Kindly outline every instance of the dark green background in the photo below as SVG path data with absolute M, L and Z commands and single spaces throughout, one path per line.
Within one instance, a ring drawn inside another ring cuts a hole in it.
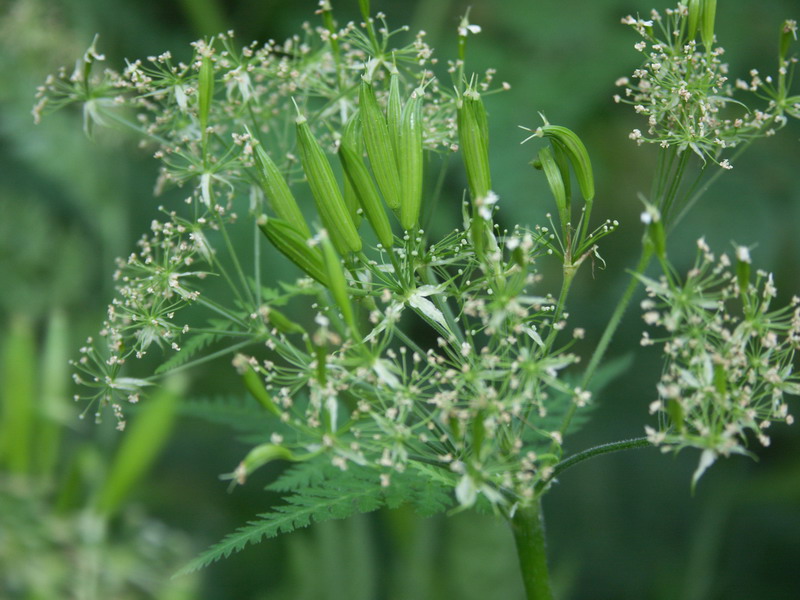
M 113 257 L 127 254 L 165 200 L 152 198 L 156 163 L 126 136 L 105 133 L 92 143 L 83 137 L 78 111 L 59 112 L 34 128 L 30 114 L 35 86 L 57 66 L 74 62 L 97 32 L 110 66 L 169 49 L 179 58 L 192 40 L 221 29 L 235 28 L 240 41 L 286 37 L 312 16 L 316 1 L 216 0 L 7 0 L 0 4 L 0 283 L 0 325 L 21 312 L 40 322 L 53 306 L 68 310 L 76 347 L 98 327 L 112 292 Z M 715 464 L 690 498 L 689 479 L 699 456 L 690 450 L 675 458 L 650 450 L 599 458 L 568 472 L 545 499 L 553 576 L 562 599 L 792 599 L 800 596 L 796 566 L 800 555 L 800 440 L 796 427 L 775 426 L 772 447 L 759 450 L 759 464 L 741 457 Z M 613 104 L 614 80 L 631 72 L 638 62 L 635 33 L 618 23 L 621 16 L 653 8 L 645 0 L 435 0 L 419 1 L 373 1 L 373 9 L 386 12 L 391 24 L 425 29 L 441 60 L 452 57 L 458 17 L 471 5 L 471 20 L 484 30 L 470 42 L 468 59 L 473 70 L 497 67 L 497 79 L 513 84 L 510 92 L 488 98 L 493 178 L 505 224 L 541 222 L 551 206 L 542 177 L 527 165 L 534 149 L 518 145 L 524 135 L 516 125 L 538 126 L 537 110 L 580 133 L 590 151 L 597 179 L 596 218 L 618 218 L 623 227 L 601 247 L 608 269 L 582 273 L 571 308 L 573 325 L 600 332 L 639 249 L 638 192 L 648 190 L 655 152 L 629 142 L 627 131 L 643 125 L 628 107 Z M 464 515 L 422 521 L 401 510 L 321 526 L 262 544 L 206 570 L 203 599 L 513 599 L 522 594 L 509 531 L 493 518 Z M 713 189 L 671 240 L 670 255 L 684 267 L 694 256 L 694 240 L 702 234 L 717 251 L 730 250 L 732 243 L 752 245 L 755 265 L 774 271 L 783 299 L 800 291 L 800 140 L 800 127 L 794 122 L 776 138 L 759 143 Z M 275 501 L 261 489 L 276 472 L 260 473 L 230 495 L 216 475 L 230 471 L 246 450 L 225 430 L 186 418 L 153 473 L 134 499 L 152 514 L 189 533 L 200 550 Z M 642 434 L 659 369 L 657 355 L 638 346 L 642 322 L 633 310 L 617 337 L 611 356 L 633 348 L 636 367 L 598 401 L 595 422 L 568 443 L 571 450 Z M 719 1 L 717 32 L 735 77 L 745 77 L 751 67 L 772 71 L 779 25 L 785 17 L 800 18 L 797 0 Z M 230 366 L 224 361 L 192 382 L 193 396 L 230 392 Z M 339 20 L 355 18 L 358 2 L 340 0 L 333 3 Z M 103 428 L 85 427 L 75 434 L 82 439 L 114 437 Z M 463 176 L 456 171 L 448 181 L 453 200 L 461 197 Z

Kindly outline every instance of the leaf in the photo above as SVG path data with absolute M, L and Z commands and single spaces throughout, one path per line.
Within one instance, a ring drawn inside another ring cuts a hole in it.
M 304 490 L 300 493 L 286 498 L 287 504 L 275 507 L 272 512 L 265 513 L 258 515 L 259 520 L 251 521 L 210 548 L 185 566 L 177 575 L 189 574 L 243 549 L 248 545 L 258 543 L 265 538 L 272 538 L 281 533 L 288 533 L 302 527 L 306 527 L 312 523 L 344 518 L 360 512 L 370 512 L 379 508 L 384 504 L 382 488 L 376 476 L 372 485 L 360 477 L 353 477 L 360 469 L 353 468 L 344 473 L 344 477 L 337 479 L 335 485 L 330 481 Z

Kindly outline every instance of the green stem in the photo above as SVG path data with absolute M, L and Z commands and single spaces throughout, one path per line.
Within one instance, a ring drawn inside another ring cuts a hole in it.
M 632 449 L 648 447 L 652 445 L 648 438 L 643 437 L 604 444 L 587 449 L 571 456 L 554 465 L 550 481 L 565 470 L 587 459 L 604 454 Z
M 520 508 L 516 511 L 510 522 L 516 545 L 527 600 L 553 600 L 553 595 L 551 589 L 547 561 L 544 524 L 541 508 L 540 499 L 537 498 L 531 506 Z

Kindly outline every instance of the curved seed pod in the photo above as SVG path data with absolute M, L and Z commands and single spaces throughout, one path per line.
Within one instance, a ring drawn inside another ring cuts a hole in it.
M 274 460 L 280 459 L 290 461 L 298 460 L 288 448 L 274 444 L 268 443 L 257 446 L 250 451 L 242 462 L 238 465 L 233 474 L 226 477 L 232 479 L 241 486 L 246 482 L 247 477 L 260 467 Z
M 359 101 L 363 135 L 371 167 L 378 185 L 388 206 L 393 210 L 397 210 L 400 205 L 400 181 L 395 154 L 389 132 L 387 122 L 378 104 L 373 87 L 370 83 L 362 81 L 359 92 Z
M 285 220 L 307 239 L 311 237 L 311 233 L 299 207 L 286 181 L 277 166 L 260 144 L 255 144 L 254 151 L 255 162 L 258 168 L 259 182 L 273 209 L 281 219 Z
M 547 179 L 551 191 L 555 200 L 562 228 L 566 228 L 571 219 L 569 207 L 569 200 L 567 196 L 562 174 L 550 148 L 546 147 L 539 151 L 539 159 L 543 171 Z
M 344 320 L 356 338 L 360 337 L 358 334 L 358 330 L 354 314 L 347 291 L 347 285 L 339 258 L 330 239 L 323 235 L 321 244 L 326 272 L 328 276 L 329 285 L 329 289 L 335 301 L 342 313 Z
M 200 68 L 198 82 L 198 115 L 202 139 L 205 140 L 207 136 L 208 117 L 210 111 L 210 107 L 214 92 L 214 81 L 213 60 L 208 56 L 204 56 Z
M 267 307 L 266 318 L 278 331 L 284 334 L 301 334 L 305 333 L 305 329 L 299 324 L 292 321 L 281 312 L 272 307 Z
M 353 118 L 347 123 L 343 138 L 339 148 L 339 156 L 346 177 L 353 187 L 363 210 L 379 241 L 384 248 L 389 249 L 393 247 L 393 236 L 391 226 L 374 182 L 362 158 L 360 150 L 361 141 L 357 125 L 359 119 Z
M 701 36 L 703 43 L 707 50 L 710 50 L 714 41 L 714 36 L 716 9 L 716 0 L 703 0 L 704 5 L 702 10 L 700 28 L 701 26 Z
M 263 383 L 246 356 L 238 353 L 233 360 L 233 364 L 237 371 L 241 376 L 246 389 L 266 410 L 277 416 L 281 416 L 281 411 L 273 401 L 271 397 L 265 388 Z
M 328 277 L 324 265 L 323 258 L 319 249 L 310 247 L 306 238 L 301 235 L 294 227 L 284 220 L 262 216 L 258 221 L 258 226 L 274 246 L 307 274 L 325 286 L 328 287 Z
M 491 188 L 491 179 L 488 155 L 488 125 L 485 108 L 479 94 L 473 90 L 467 90 L 458 102 L 457 119 L 459 142 L 467 174 L 468 183 L 473 201 L 486 196 Z
M 564 186 L 568 205 L 570 204 L 572 195 L 571 184 L 571 178 L 569 166 L 570 161 L 562 145 L 550 145 L 557 165 L 559 169 Z
M 422 122 L 420 105 L 423 90 L 418 88 L 414 91 L 404 107 L 399 133 L 397 158 L 401 184 L 400 220 L 404 230 L 411 230 L 417 225 L 421 208 L 424 166 L 423 161 Z
M 578 136 L 571 130 L 562 126 L 545 124 L 536 131 L 541 131 L 541 135 L 547 137 L 556 143 L 561 145 L 572 165 L 576 175 L 583 198 L 589 203 L 593 200 L 595 193 L 593 173 L 591 163 L 585 146 Z
M 298 145 L 304 170 L 322 221 L 339 253 L 343 255 L 351 251 L 356 252 L 361 251 L 362 243 L 343 198 L 327 157 L 312 133 L 305 117 L 301 115 L 296 120 Z

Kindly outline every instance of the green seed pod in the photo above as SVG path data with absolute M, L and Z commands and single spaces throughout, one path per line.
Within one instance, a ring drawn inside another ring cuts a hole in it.
M 703 43 L 707 50 L 710 50 L 714 42 L 714 36 L 716 9 L 716 0 L 703 0 L 704 5 L 702 10 L 700 28 L 701 26 L 701 36 Z
M 702 11 L 703 0 L 689 0 L 687 8 L 688 10 L 688 21 L 687 40 L 693 40 L 698 30 L 698 28 Z
M 264 408 L 273 414 L 280 417 L 281 411 L 273 401 L 266 389 L 258 374 L 250 363 L 248 358 L 241 354 L 237 354 L 233 360 L 233 364 L 237 371 L 241 377 L 246 389 Z
M 212 59 L 208 56 L 204 56 L 202 60 L 199 76 L 198 85 L 198 115 L 202 139 L 205 141 L 207 134 L 208 119 L 214 92 L 214 72 Z
M 359 4 L 362 15 L 366 22 L 370 17 L 370 0 L 359 0 Z
M 395 69 L 391 74 L 388 100 L 387 107 L 387 124 L 392 145 L 396 158 L 399 158 L 400 144 L 400 130 L 402 125 L 403 105 L 400 96 L 399 76 Z M 398 171 L 400 166 L 398 164 Z
M 354 314 L 347 291 L 347 286 L 342 267 L 338 256 L 331 241 L 328 237 L 323 236 L 321 245 L 324 258 L 325 267 L 328 278 L 330 291 L 343 316 L 345 322 L 348 326 L 356 339 L 360 338 Z
M 422 89 L 417 89 L 412 93 L 403 110 L 398 142 L 398 168 L 401 180 L 401 193 L 400 218 L 403 229 L 408 230 L 415 228 L 418 223 L 422 199 L 423 173 L 424 175 L 421 107 Z
M 343 255 L 351 251 L 356 252 L 361 251 L 362 243 L 343 198 L 329 162 L 324 152 L 312 133 L 305 117 L 301 115 L 296 120 L 298 145 L 300 150 L 301 161 L 321 218 L 338 252 Z
M 305 329 L 300 325 L 292 321 L 282 313 L 273 307 L 268 307 L 266 317 L 270 324 L 274 326 L 278 331 L 284 334 L 301 334 L 305 333 Z
M 491 180 L 488 155 L 488 125 L 485 108 L 479 94 L 473 90 L 467 90 L 458 102 L 457 119 L 459 143 L 467 174 L 468 183 L 473 202 L 479 198 L 484 198 L 491 189 Z
M 307 239 L 311 237 L 311 233 L 299 207 L 286 181 L 275 163 L 264 150 L 260 144 L 255 144 L 254 155 L 259 177 L 259 182 L 271 206 L 280 218 L 292 225 L 297 231 Z
M 554 157 L 560 171 L 565 190 L 565 194 L 567 199 L 568 205 L 571 201 L 571 188 L 570 161 L 562 145 L 551 145 Z
M 595 193 L 593 173 L 591 163 L 585 146 L 578 136 L 568 128 L 561 126 L 546 124 L 536 131 L 541 131 L 541 135 L 548 138 L 553 142 L 561 145 L 574 169 L 582 195 L 587 203 L 593 200 Z
M 381 245 L 388 250 L 393 247 L 393 236 L 390 223 L 380 198 L 379 193 L 360 153 L 361 141 L 357 118 L 353 118 L 347 123 L 343 138 L 339 148 L 339 155 L 346 177 L 352 184 L 362 208 Z
M 362 81 L 359 93 L 359 100 L 363 133 L 370 164 L 379 188 L 388 206 L 393 210 L 399 209 L 401 191 L 396 159 L 387 122 L 378 104 L 372 84 Z
M 290 461 L 296 461 L 295 456 L 287 448 L 274 444 L 268 443 L 257 446 L 251 450 L 230 477 L 235 480 L 235 482 L 242 486 L 246 481 L 247 477 L 260 467 L 274 460 L 280 459 Z
M 539 160 L 551 191 L 555 200 L 562 228 L 566 228 L 571 219 L 569 202 L 561 172 L 552 151 L 548 146 L 540 150 L 539 155 Z
M 797 24 L 795 21 L 787 20 L 782 24 L 779 39 L 779 59 L 782 61 L 786 60 L 787 55 L 792 42 L 797 40 Z
M 322 255 L 319 249 L 310 247 L 306 238 L 286 221 L 279 219 L 262 216 L 258 221 L 258 226 L 265 235 L 274 246 L 307 274 L 325 286 L 329 285 Z
M 465 166 L 472 201 L 472 215 L 470 235 L 474 250 L 478 257 L 482 257 L 485 249 L 486 224 L 480 213 L 477 200 L 487 198 L 491 187 L 491 179 L 488 156 L 488 125 L 485 108 L 479 94 L 473 90 L 467 90 L 459 100 L 457 107 L 457 122 L 460 148 Z
M 360 206 L 357 193 L 348 177 L 344 177 L 343 184 L 343 197 L 344 201 L 354 225 L 357 230 L 360 225 L 362 217 L 358 211 Z

